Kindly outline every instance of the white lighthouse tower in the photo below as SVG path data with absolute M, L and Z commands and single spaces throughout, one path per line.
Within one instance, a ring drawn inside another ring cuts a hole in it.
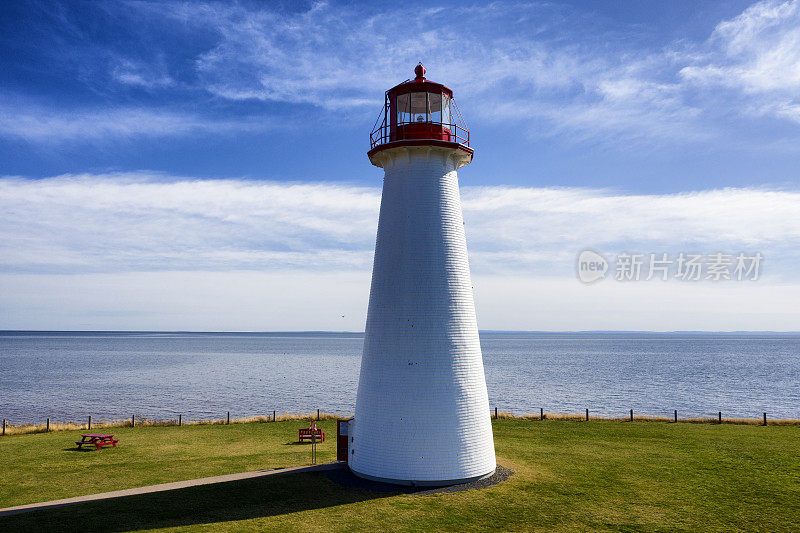
M 387 90 L 382 120 L 371 136 L 370 162 L 385 170 L 371 288 L 355 415 L 350 427 L 349 466 L 356 475 L 373 480 L 412 485 L 448 485 L 491 476 L 496 467 L 492 429 L 472 291 L 456 169 L 470 163 L 473 156 L 468 134 L 448 87 L 426 80 L 422 63 L 415 68 L 416 78 Z

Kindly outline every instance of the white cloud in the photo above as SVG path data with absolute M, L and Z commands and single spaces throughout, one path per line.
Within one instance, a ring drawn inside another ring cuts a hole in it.
M 63 176 L 38 180 L 0 179 L 0 267 L 6 271 L 63 272 L 105 272 L 171 270 L 225 270 L 290 268 L 324 271 L 361 271 L 370 269 L 380 194 L 379 189 L 326 183 L 286 183 L 240 180 L 202 180 L 141 174 Z M 576 252 L 590 246 L 609 253 L 636 251 L 763 252 L 774 274 L 792 272 L 800 247 L 800 192 L 752 189 L 728 189 L 659 195 L 633 195 L 588 189 L 504 187 L 464 187 L 463 204 L 474 271 L 489 274 L 508 273 L 571 277 Z
M 112 95 L 122 84 L 151 91 L 181 91 L 195 102 L 202 90 L 220 105 L 252 101 L 312 105 L 327 111 L 320 119 L 364 118 L 378 111 L 385 88 L 412 75 L 411 68 L 420 59 L 428 66 L 431 78 L 449 83 L 472 121 L 506 124 L 535 138 L 558 136 L 570 142 L 628 143 L 632 141 L 683 143 L 723 141 L 727 146 L 747 129 L 731 128 L 731 118 L 743 121 L 763 117 L 789 124 L 800 122 L 800 9 L 795 1 L 759 1 L 731 20 L 720 21 L 705 41 L 678 40 L 662 47 L 629 37 L 643 29 L 609 21 L 601 22 L 570 6 L 538 2 L 499 2 L 468 7 L 434 7 L 411 14 L 403 7 L 392 9 L 324 3 L 282 10 L 267 4 L 204 2 L 135 2 L 102 8 L 112 17 L 126 20 L 146 46 L 141 50 L 96 50 L 90 42 L 85 56 L 103 58 L 78 69 L 107 69 L 94 75 L 81 74 L 93 90 Z M 94 138 L 135 134 L 168 135 L 202 131 L 228 132 L 259 127 L 260 121 L 244 119 L 210 120 L 202 116 L 142 108 L 55 112 L 42 107 L 8 105 L 0 110 L 0 133 L 35 140 Z M 775 129 L 774 138 L 740 143 L 745 146 L 780 143 L 794 133 Z M 193 36 L 190 45 L 179 39 L 164 46 L 161 32 Z M 257 106 L 230 107 L 230 116 L 241 116 Z M 113 80 L 111 87 L 101 87 L 101 80 Z
M 92 108 L 85 110 L 49 108 L 41 105 L 18 102 L 14 104 L 0 104 L 0 134 L 36 142 L 97 141 L 136 136 L 148 136 L 159 137 L 201 132 L 238 132 L 264 129 L 267 125 L 264 121 L 215 119 L 200 116 L 195 114 L 141 107 L 142 108 L 119 107 L 104 109 Z
M 549 189 L 489 187 L 464 189 L 464 207 L 474 266 L 484 272 L 571 274 L 577 250 L 592 248 L 611 254 L 623 252 L 657 253 L 662 252 L 761 252 L 770 258 L 774 274 L 791 272 L 792 266 L 800 257 L 800 193 L 752 189 L 729 189 L 658 195 L 628 195 L 585 189 Z
M 215 95 L 232 99 L 254 99 L 313 104 L 338 111 L 356 106 L 380 104 L 387 83 L 409 77 L 417 60 L 423 60 L 434 78 L 485 95 L 501 86 L 516 92 L 521 88 L 543 91 L 581 91 L 588 74 L 596 75 L 612 66 L 604 58 L 586 53 L 590 46 L 564 45 L 563 35 L 555 38 L 543 36 L 546 29 L 563 24 L 563 8 L 537 2 L 497 3 L 472 8 L 438 8 L 416 11 L 412 17 L 405 8 L 374 10 L 318 2 L 306 10 L 299 9 L 290 13 L 239 4 L 208 3 L 188 5 L 181 3 L 137 4 L 145 13 L 173 19 L 216 34 L 216 44 L 197 56 L 196 65 L 202 85 Z M 505 28 L 501 34 L 495 30 L 500 24 Z
M 167 72 L 166 66 L 163 59 L 163 53 L 158 60 L 152 63 L 141 61 L 135 61 L 125 58 L 118 59 L 111 73 L 112 77 L 118 82 L 127 85 L 139 86 L 149 90 L 160 89 L 175 86 L 176 82 Z
M 743 102 L 742 111 L 759 116 L 775 116 L 800 122 L 798 110 L 800 106 L 800 5 L 796 0 L 784 1 L 768 0 L 754 4 L 734 19 L 721 22 L 716 27 L 707 44 L 707 50 L 692 63 L 679 70 L 681 76 L 689 85 L 695 85 L 711 90 L 726 88 L 737 90 Z
M 105 176 L 67 176 L 37 181 L 8 179 L 0 182 L 0 203 L 5 211 L 0 217 L 0 247 L 5 265 L 66 268 L 72 271 L 222 269 L 257 267 L 296 266 L 302 268 L 366 268 L 367 255 L 363 253 L 372 241 L 368 228 L 374 224 L 378 201 L 374 190 L 332 185 L 264 183 L 230 180 L 220 181 L 180 180 L 134 174 Z
M 250 330 L 363 329 L 380 191 L 376 188 L 320 183 L 293 184 L 239 180 L 201 180 L 144 174 L 64 176 L 31 181 L 12 177 L 0 178 L 0 328 Z M 462 194 L 480 327 L 488 329 L 580 330 L 592 329 L 711 330 L 794 330 L 799 319 L 796 303 L 800 288 L 794 277 L 800 256 L 800 192 L 751 189 L 726 189 L 662 195 L 626 195 L 603 190 L 508 187 L 465 187 Z M 762 252 L 766 260 L 759 282 L 701 283 L 660 282 L 580 284 L 573 273 L 576 254 L 589 246 L 611 254 L 624 251 Z
M 588 21 L 566 7 L 540 3 L 496 3 L 468 8 L 433 9 L 412 18 L 402 9 L 375 13 L 353 7 L 317 3 L 307 10 L 287 14 L 258 7 L 209 3 L 200 6 L 180 4 L 139 5 L 144 9 L 212 32 L 218 38 L 213 46 L 196 57 L 199 84 L 214 95 L 231 100 L 257 100 L 312 104 L 339 113 L 361 112 L 365 105 L 377 107 L 388 84 L 410 75 L 415 60 L 424 59 L 434 79 L 445 80 L 456 89 L 456 97 L 472 110 L 471 118 L 491 122 L 526 122 L 525 129 L 534 136 L 563 135 L 572 141 L 665 140 L 682 143 L 724 137 L 723 129 L 715 128 L 715 118 L 732 113 L 743 116 L 761 113 L 784 119 L 794 119 L 796 112 L 791 101 L 775 101 L 767 108 L 754 98 L 731 108 L 727 95 L 714 88 L 721 85 L 763 90 L 796 88 L 799 72 L 796 4 L 758 3 L 733 20 L 720 23 L 707 43 L 675 42 L 663 49 L 646 50 L 610 45 L 610 31 L 598 25 L 587 28 Z

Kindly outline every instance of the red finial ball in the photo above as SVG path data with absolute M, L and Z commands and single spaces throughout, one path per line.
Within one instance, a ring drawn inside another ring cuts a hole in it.
M 415 67 L 414 71 L 416 76 L 416 79 L 425 79 L 424 76 L 426 72 L 426 70 L 420 61 L 420 63 Z

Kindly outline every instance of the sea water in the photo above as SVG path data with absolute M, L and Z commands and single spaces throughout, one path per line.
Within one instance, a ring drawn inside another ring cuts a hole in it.
M 128 419 L 133 415 L 150 419 L 219 419 L 230 411 L 233 418 L 277 413 L 323 411 L 346 415 L 354 410 L 363 335 L 347 333 L 164 333 L 0 332 L 0 416 L 14 424 L 68 421 Z M 676 409 L 680 417 L 713 417 L 721 410 L 725 418 L 760 418 L 765 411 L 770 418 L 800 418 L 800 335 L 763 334 L 519 333 L 482 332 L 481 341 L 491 408 L 518 414 L 548 412 L 583 414 L 587 407 L 596 416 L 626 416 L 631 408 L 638 414 L 671 416 Z

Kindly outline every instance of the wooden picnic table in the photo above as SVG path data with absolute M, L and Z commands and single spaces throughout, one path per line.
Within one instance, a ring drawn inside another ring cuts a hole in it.
M 298 433 L 298 439 L 301 443 L 305 440 L 313 441 L 317 441 L 324 442 L 325 438 L 325 434 L 323 430 L 316 428 L 310 427 L 308 428 L 300 428 Z
M 77 446 L 80 450 L 83 445 L 94 445 L 98 451 L 103 446 L 113 445 L 113 447 L 117 447 L 118 439 L 113 439 L 113 435 L 105 434 L 82 434 L 82 441 L 76 441 Z

